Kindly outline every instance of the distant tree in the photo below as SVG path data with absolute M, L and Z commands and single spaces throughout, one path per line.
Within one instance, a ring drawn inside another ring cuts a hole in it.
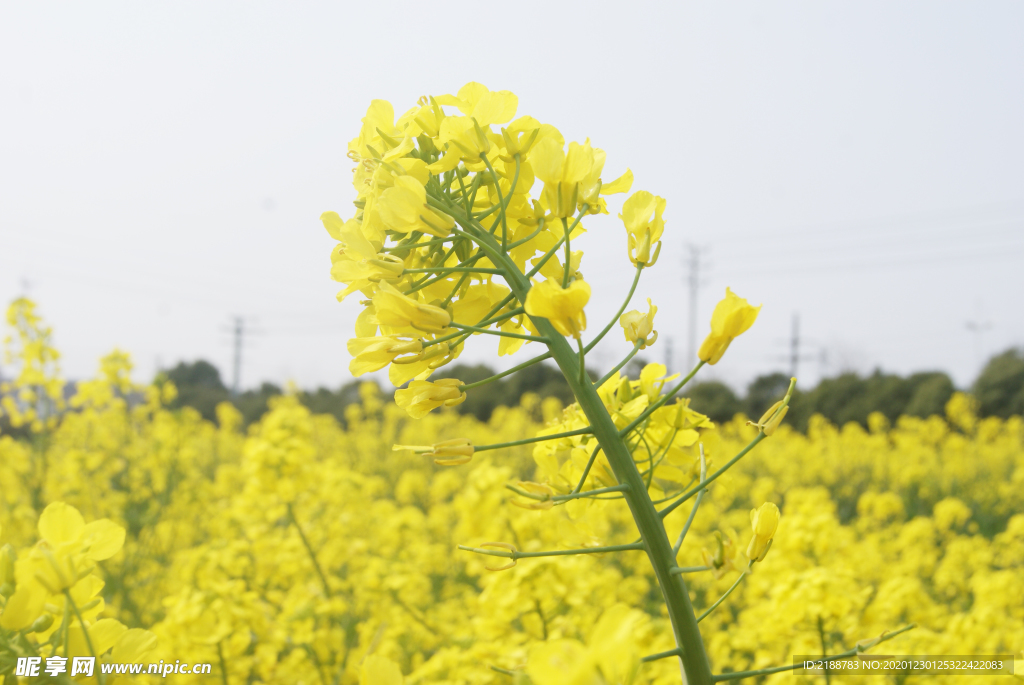
M 990 359 L 974 384 L 973 391 L 979 401 L 981 415 L 1006 418 L 1012 415 L 1024 415 L 1024 349 L 1010 349 Z
M 690 391 L 682 393 L 691 399 L 691 408 L 706 415 L 714 421 L 721 422 L 730 420 L 737 414 L 743 411 L 743 404 L 733 391 L 723 383 L 715 381 L 708 381 L 697 384 Z
M 248 425 L 259 420 L 268 409 L 268 403 L 271 398 L 282 394 L 282 389 L 273 383 L 265 382 L 257 389 L 245 391 L 234 398 L 233 402 L 244 418 L 244 424 Z
M 748 385 L 746 397 L 743 402 L 745 413 L 753 420 L 758 420 L 774 403 L 783 398 L 789 386 L 790 376 L 784 373 L 778 372 L 758 377 Z
M 955 386 L 947 374 L 940 372 L 927 372 L 912 375 L 908 380 L 912 387 L 912 393 L 903 413 L 907 415 L 922 417 L 927 417 L 935 415 L 945 416 L 945 407 L 955 391 Z
M 221 402 L 230 400 L 230 394 L 221 379 L 218 369 L 206 360 L 198 360 L 191 363 L 180 362 L 173 368 L 165 372 L 166 378 L 174 383 L 178 392 L 177 397 L 170 407 L 175 408 L 189 406 L 195 408 L 207 420 L 214 421 L 216 417 L 216 406 Z
M 299 394 L 300 401 L 315 414 L 329 414 L 335 417 L 341 425 L 346 426 L 345 411 L 348 406 L 361 401 L 359 390 L 362 383 L 374 381 L 354 380 L 333 391 L 327 388 L 321 387 L 312 392 L 303 392 Z

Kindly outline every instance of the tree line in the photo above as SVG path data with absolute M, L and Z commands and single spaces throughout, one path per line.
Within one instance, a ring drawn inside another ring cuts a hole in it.
M 865 376 L 850 372 L 823 380 L 813 389 L 798 389 L 792 400 L 787 422 L 798 430 L 805 431 L 811 415 L 820 414 L 839 426 L 854 421 L 866 427 L 868 414 L 878 410 L 891 421 L 902 415 L 925 417 L 944 414 L 944 406 L 956 389 L 948 375 L 942 372 L 926 372 L 903 376 L 878 371 Z M 233 402 L 249 424 L 259 419 L 266 410 L 269 398 L 283 393 L 283 388 L 268 382 L 232 397 L 215 366 L 205 360 L 182 362 L 160 375 L 174 382 L 179 392 L 174 406 L 192 406 L 209 420 L 215 420 L 215 408 L 221 401 Z M 692 398 L 691 406 L 721 423 L 741 413 L 756 419 L 784 393 L 790 378 L 784 373 L 770 373 L 755 378 L 740 395 L 723 382 L 707 381 L 692 385 L 684 394 Z M 474 389 L 457 409 L 487 422 L 498 405 L 517 405 L 526 392 L 570 402 L 573 397 L 562 375 L 554 367 L 538 364 L 510 377 Z M 1010 349 L 991 358 L 969 390 L 978 400 L 981 417 L 1024 415 L 1024 349 Z M 323 388 L 297 393 L 301 402 L 317 413 L 332 414 L 344 425 L 346 406 L 359 401 L 358 386 L 364 381 L 354 380 L 335 389 Z M 484 365 L 455 365 L 436 377 L 457 377 L 468 384 L 489 377 L 496 372 Z M 644 362 L 633 361 L 625 371 L 635 378 Z

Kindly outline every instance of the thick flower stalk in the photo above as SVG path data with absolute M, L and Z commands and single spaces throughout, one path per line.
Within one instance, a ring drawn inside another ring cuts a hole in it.
M 347 152 L 354 163 L 355 215 L 345 221 L 333 211 L 323 214 L 323 224 L 339 243 L 332 253 L 332 277 L 344 284 L 339 301 L 358 291 L 362 296 L 355 337 L 349 344 L 354 375 L 388 367 L 397 404 L 417 419 L 440 407 L 459 405 L 473 388 L 550 358 L 560 367 L 578 401 L 558 421 L 535 437 L 492 445 L 476 445 L 457 437 L 428 446 L 398 447 L 431 457 L 441 465 L 461 465 L 482 451 L 534 443 L 541 482 L 511 485 L 517 505 L 542 510 L 565 504 L 582 512 L 588 500 L 624 498 L 640 538 L 612 545 L 548 551 L 521 551 L 509 542 L 487 541 L 466 549 L 507 560 L 491 569 L 511 569 L 522 558 L 645 551 L 663 593 L 676 642 L 675 650 L 647 658 L 678 657 L 690 685 L 706 685 L 715 681 L 697 623 L 728 596 L 697 617 L 683 576 L 694 569 L 679 566 L 675 560 L 705 491 L 722 473 L 778 428 L 790 395 L 761 420 L 756 438 L 724 466 L 710 473 L 704 456 L 694 459 L 701 432 L 711 424 L 675 396 L 705 363 L 718 363 L 734 339 L 752 326 L 759 310 L 729 291 L 716 309 L 696 367 L 681 380 L 659 365 L 649 365 L 635 382 L 618 373 L 636 352 L 657 342 L 654 319 L 657 308 L 648 300 L 648 313 L 626 311 L 644 269 L 656 264 L 665 232 L 666 199 L 641 190 L 622 204 L 623 233 L 602 240 L 621 240 L 634 277 L 617 315 L 586 342 L 586 308 L 592 290 L 581 274 L 583 222 L 588 215 L 607 213 L 606 196 L 630 191 L 633 177 L 629 169 L 604 182 L 605 153 L 588 141 L 568 143 L 556 128 L 529 116 L 517 116 L 518 97 L 470 82 L 455 95 L 428 96 L 396 119 L 390 103 L 374 100 Z M 539 346 L 538 354 L 494 378 L 467 385 L 455 379 L 428 380 L 437 369 L 457 358 L 471 337 L 497 336 L 500 356 Z M 596 383 L 588 372 L 587 355 L 618 322 L 634 348 L 629 355 Z M 635 669 L 625 662 L 612 669 L 582 655 L 572 668 L 599 678 L 631 679 Z M 765 507 L 756 524 L 750 564 L 763 558 L 775 530 Z M 687 523 L 675 543 L 667 536 L 665 518 L 696 495 Z M 550 670 L 551 652 L 544 652 L 528 669 L 539 683 Z M 713 559 L 715 572 L 728 566 L 720 550 Z M 574 645 L 566 654 L 586 653 Z

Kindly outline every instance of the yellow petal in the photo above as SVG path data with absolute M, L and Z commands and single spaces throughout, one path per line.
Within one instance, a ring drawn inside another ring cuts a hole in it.
M 359 685 L 403 685 L 404 679 L 399 666 L 394 662 L 386 658 L 375 655 L 370 655 L 364 661 L 360 673 Z
M 89 523 L 83 528 L 82 541 L 86 548 L 86 556 L 90 559 L 97 561 L 107 559 L 116 554 L 123 547 L 126 530 L 109 519 L 101 519 Z
M 48 505 L 41 515 L 38 523 L 38 527 L 41 537 L 56 547 L 79 540 L 85 528 L 84 520 L 78 510 L 64 502 L 55 502 Z
M 137 628 L 133 628 L 122 634 L 113 648 L 111 661 L 117 663 L 141 662 L 146 654 L 157 647 L 157 636 L 149 631 Z
M 30 625 L 43 611 L 43 607 L 47 598 L 47 592 L 36 583 L 26 581 L 18 583 L 15 593 L 9 598 L 0 618 L 0 627 L 9 630 L 20 630 Z

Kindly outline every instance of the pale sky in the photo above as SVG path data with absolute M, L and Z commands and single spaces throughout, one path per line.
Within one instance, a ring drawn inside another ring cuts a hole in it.
M 569 140 L 589 139 L 608 153 L 608 179 L 630 166 L 641 187 L 668 198 L 667 225 L 660 263 L 642 280 L 635 303 L 653 298 L 661 338 L 647 358 L 662 362 L 670 338 L 678 368 L 687 354 L 686 245 L 699 246 L 704 259 L 698 311 L 700 338 L 726 285 L 764 308 L 754 328 L 734 344 L 712 375 L 739 388 L 758 374 L 784 369 L 792 316 L 799 312 L 803 341 L 802 385 L 846 369 L 891 371 L 946 370 L 963 386 L 972 380 L 983 357 L 1024 341 L 1024 4 L 1019 2 L 928 2 L 483 3 L 5 3 L 0 6 L 0 303 L 28 292 L 55 330 L 67 378 L 90 376 L 100 356 L 116 346 L 133 353 L 141 382 L 181 359 L 209 358 L 231 378 L 230 319 L 237 314 L 252 325 L 243 356 L 243 388 L 265 381 L 334 386 L 349 380 L 346 346 L 359 305 L 334 301 L 339 286 L 329 279 L 330 240 L 317 217 L 327 209 L 351 216 L 350 162 L 344 155 L 371 98 L 389 99 L 402 112 L 421 95 L 453 92 L 470 79 L 519 95 L 520 112 L 558 126 Z M 594 288 L 587 319 L 595 333 L 617 308 L 631 278 L 617 196 L 612 215 L 589 223 L 582 271 Z M 591 362 L 607 369 L 629 348 L 617 330 Z M 497 363 L 493 341 L 475 338 L 461 360 Z

